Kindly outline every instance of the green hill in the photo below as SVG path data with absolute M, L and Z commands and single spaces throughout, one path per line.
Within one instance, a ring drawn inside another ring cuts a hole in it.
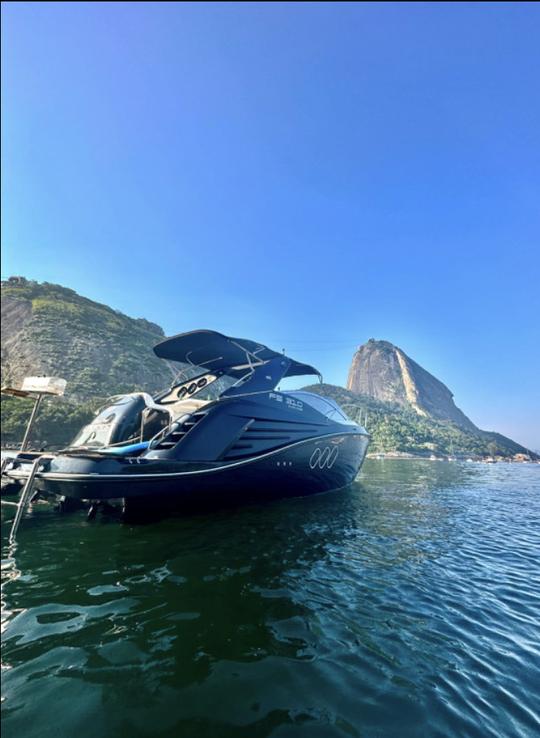
M 2 385 L 19 386 L 26 375 L 46 375 L 61 376 L 67 380 L 66 396 L 60 400 L 56 399 L 44 403 L 35 430 L 33 443 L 57 446 L 67 443 L 91 416 L 93 411 L 106 397 L 141 389 L 154 392 L 170 384 L 171 372 L 167 364 L 155 357 L 151 348 L 165 336 L 160 327 L 142 318 L 131 318 L 107 306 L 88 299 L 65 287 L 45 282 L 40 283 L 19 277 L 13 277 L 2 283 L 1 298 L 2 328 Z M 9 397 L 2 400 L 2 444 L 14 443 L 21 439 L 31 403 Z

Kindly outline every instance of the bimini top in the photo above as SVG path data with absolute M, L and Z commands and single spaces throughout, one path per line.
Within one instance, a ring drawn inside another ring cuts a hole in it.
M 288 365 L 281 377 L 289 377 L 307 375 L 314 375 L 321 376 L 317 369 L 312 366 L 298 362 L 270 349 L 262 344 L 247 339 L 233 338 L 211 330 L 197 330 L 176 335 L 166 339 L 155 346 L 153 350 L 158 357 L 169 360 L 190 364 L 211 371 L 225 371 L 231 369 L 255 368 L 266 364 L 270 361 L 280 358 L 284 360 Z

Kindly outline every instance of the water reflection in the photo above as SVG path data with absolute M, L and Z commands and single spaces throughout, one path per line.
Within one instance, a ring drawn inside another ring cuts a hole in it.
M 16 558 L 18 579 L 9 574 L 4 590 L 7 623 L 4 648 L 6 667 L 4 717 L 7 733 L 42 736 L 44 724 L 53 733 L 59 719 L 64 734 L 236 736 L 291 735 L 371 735 L 399 730 L 400 735 L 417 734 L 419 726 L 430 732 L 494 735 L 505 709 L 486 706 L 506 692 L 514 696 L 509 719 L 524 729 L 534 727 L 532 692 L 537 671 L 532 664 L 537 593 L 525 571 L 533 565 L 534 520 L 539 521 L 538 498 L 529 493 L 527 511 L 508 502 L 512 481 L 501 472 L 471 465 L 367 461 L 362 481 L 338 493 L 165 520 L 148 526 L 126 526 L 106 517 L 88 524 L 81 513 L 60 517 L 41 507 L 21 527 Z M 528 665 L 530 685 L 515 680 L 516 660 Z M 518 486 L 535 485 L 534 477 L 522 473 Z M 516 544 L 509 554 L 508 535 Z

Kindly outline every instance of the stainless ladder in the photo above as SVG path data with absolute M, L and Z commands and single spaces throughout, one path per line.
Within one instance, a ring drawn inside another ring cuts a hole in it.
M 12 525 L 9 536 L 9 544 L 13 544 L 15 541 L 17 532 L 24 510 L 31 498 L 37 473 L 43 462 L 52 460 L 54 457 L 50 455 L 42 455 L 35 459 L 32 465 L 31 470 L 22 491 L 18 502 L 17 509 Z

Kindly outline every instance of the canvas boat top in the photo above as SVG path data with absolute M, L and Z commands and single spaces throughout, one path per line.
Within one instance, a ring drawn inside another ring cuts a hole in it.
M 160 358 L 200 367 L 207 371 L 234 374 L 246 369 L 253 370 L 271 363 L 278 364 L 282 367 L 283 372 L 279 378 L 307 375 L 321 376 L 319 371 L 312 366 L 292 359 L 257 342 L 248 339 L 229 337 L 215 331 L 207 330 L 196 330 L 171 336 L 153 347 L 154 353 Z

